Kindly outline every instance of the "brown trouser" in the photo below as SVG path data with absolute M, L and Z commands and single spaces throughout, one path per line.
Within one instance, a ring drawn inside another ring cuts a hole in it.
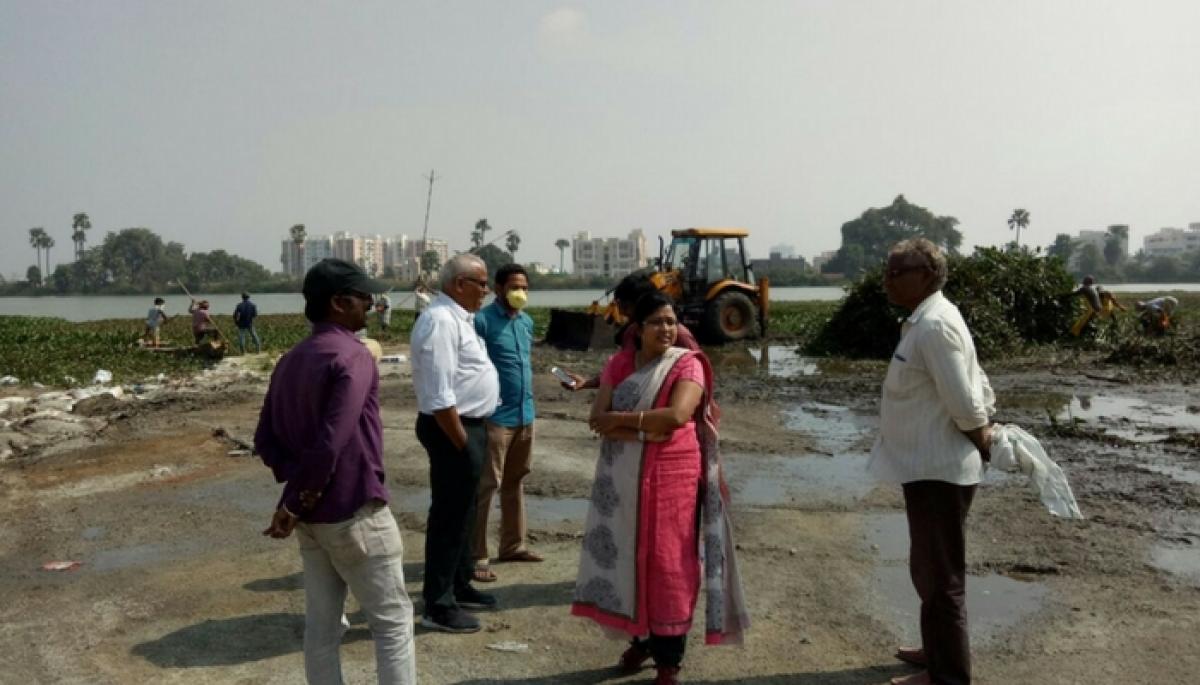
M 922 643 L 928 662 L 928 671 L 933 682 L 942 685 L 968 685 L 970 681 L 970 654 L 967 613 L 965 605 L 965 522 L 977 486 L 962 486 L 940 481 L 915 481 L 903 485 L 910 540 L 910 572 L 913 584 L 921 600 L 920 621 Z
M 527 529 L 523 487 L 523 480 L 530 472 L 533 436 L 533 424 L 510 428 L 487 421 L 488 445 L 488 460 L 484 463 L 478 489 L 476 508 L 476 523 L 473 534 L 472 546 L 475 560 L 485 560 L 489 558 L 487 542 L 487 522 L 493 496 L 499 489 L 501 514 L 499 558 L 522 551 Z

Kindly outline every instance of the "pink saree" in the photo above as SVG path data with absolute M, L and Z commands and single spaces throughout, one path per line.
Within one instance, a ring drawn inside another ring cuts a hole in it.
M 634 372 L 632 352 L 626 350 L 613 356 L 605 370 L 605 381 L 613 385 L 613 409 L 620 411 L 640 411 L 667 406 L 676 382 L 689 379 L 702 385 L 706 392 L 694 419 L 661 444 L 604 440 L 597 465 L 572 614 L 589 618 L 606 628 L 639 637 L 652 633 L 665 636 L 684 635 L 690 629 L 702 579 L 706 582 L 706 643 L 739 642 L 748 624 L 727 513 L 729 496 L 722 480 L 715 422 L 711 417 L 712 370 L 703 354 L 673 347 L 658 360 Z

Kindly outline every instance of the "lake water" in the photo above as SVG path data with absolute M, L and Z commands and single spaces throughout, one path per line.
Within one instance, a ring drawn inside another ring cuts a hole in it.
M 140 295 L 120 296 L 76 296 L 0 297 L 0 315 L 50 316 L 75 321 L 121 318 L 142 319 L 152 304 L 154 296 Z M 531 292 L 530 306 L 557 307 L 585 306 L 604 296 L 603 290 L 545 290 Z M 836 301 L 844 296 L 843 288 L 834 286 L 817 287 L 771 287 L 772 301 Z M 301 313 L 303 309 L 303 296 L 298 293 L 270 293 L 253 296 L 253 300 L 262 314 Z M 1200 292 L 1200 283 L 1175 283 L 1171 284 L 1118 284 L 1106 287 L 1114 292 L 1165 293 L 1171 291 Z M 213 312 L 231 314 L 240 299 L 239 294 L 197 294 L 198 298 L 209 299 Z M 169 315 L 187 311 L 188 299 L 184 294 L 164 294 Z M 411 294 L 392 293 L 393 307 L 408 308 L 412 306 Z

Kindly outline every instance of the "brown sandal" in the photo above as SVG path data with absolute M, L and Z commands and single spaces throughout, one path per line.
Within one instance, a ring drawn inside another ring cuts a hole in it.
M 543 562 L 544 558 L 530 550 L 524 549 L 505 556 L 499 557 L 496 561 L 503 562 Z
M 928 660 L 922 648 L 899 647 L 893 656 L 897 659 L 913 666 L 924 667 L 928 665 Z
M 473 572 L 473 581 L 481 583 L 488 583 L 498 581 L 498 576 L 492 571 L 488 565 L 482 565 L 480 566 L 476 566 Z

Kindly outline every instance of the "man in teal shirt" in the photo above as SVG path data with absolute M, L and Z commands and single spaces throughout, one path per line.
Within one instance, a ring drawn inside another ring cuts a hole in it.
M 487 540 L 487 522 L 493 496 L 499 489 L 501 510 L 500 541 L 498 561 L 541 562 L 543 558 L 525 547 L 527 527 L 522 482 L 530 471 L 533 436 L 534 411 L 531 348 L 533 341 L 533 321 L 523 310 L 527 302 L 529 286 L 526 270 L 520 264 L 509 264 L 498 268 L 495 277 L 495 300 L 475 316 L 475 328 L 485 343 L 488 354 L 499 375 L 501 404 L 486 422 L 488 437 L 488 460 L 484 465 L 480 479 L 472 544 L 476 565 L 474 579 L 479 582 L 493 582 L 497 577 L 490 567 Z

